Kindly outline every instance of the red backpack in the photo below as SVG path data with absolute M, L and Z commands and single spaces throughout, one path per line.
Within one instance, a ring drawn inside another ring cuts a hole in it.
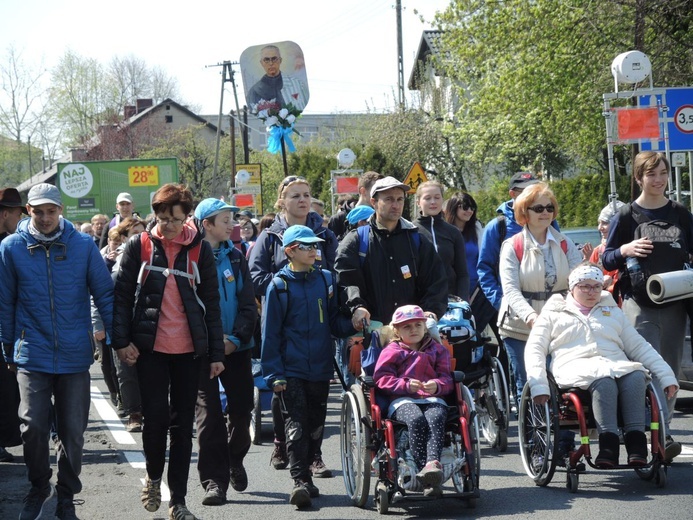
M 513 248 L 518 259 L 521 262 L 523 258 L 524 248 L 524 243 L 523 239 L 522 232 L 520 232 L 513 236 Z M 566 254 L 568 248 L 566 239 L 562 239 L 560 243 L 561 248 L 565 255 Z

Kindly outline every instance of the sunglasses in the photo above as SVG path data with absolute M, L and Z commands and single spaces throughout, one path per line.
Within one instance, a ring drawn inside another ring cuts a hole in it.
M 310 244 L 302 243 L 297 243 L 296 245 L 292 246 L 292 249 L 298 249 L 302 251 L 306 251 L 317 250 L 319 247 L 317 243 L 308 243 Z
M 467 203 L 463 203 L 458 207 L 460 207 L 465 211 L 469 210 L 476 211 L 476 206 Z
M 555 211 L 555 206 L 551 204 L 545 206 L 541 205 L 537 205 L 528 207 L 528 209 L 534 212 L 535 213 L 542 213 L 546 211 L 550 213 L 554 213 Z
M 284 179 L 281 184 L 282 190 L 287 187 L 291 183 L 299 181 L 303 182 L 307 182 L 305 178 L 300 176 L 289 176 Z

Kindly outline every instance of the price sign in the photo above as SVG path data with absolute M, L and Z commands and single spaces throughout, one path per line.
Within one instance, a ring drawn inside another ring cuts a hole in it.
M 674 118 L 674 122 L 677 129 L 684 133 L 689 134 L 693 134 L 693 105 L 681 105 L 676 112 Z
M 128 168 L 128 176 L 129 186 L 133 187 L 142 186 L 157 186 L 159 183 L 158 166 L 136 166 Z

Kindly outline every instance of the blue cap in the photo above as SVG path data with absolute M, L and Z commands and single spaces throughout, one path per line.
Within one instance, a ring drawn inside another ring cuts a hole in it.
M 323 242 L 324 240 L 317 237 L 311 228 L 301 225 L 293 225 L 286 230 L 283 235 L 283 247 L 287 247 L 295 242 L 310 243 Z
M 367 205 L 358 205 L 351 210 L 347 215 L 347 219 L 350 224 L 355 225 L 362 220 L 367 220 L 375 211 L 371 206 Z
M 223 211 L 237 212 L 239 208 L 228 204 L 222 200 L 214 198 L 208 198 L 201 201 L 197 206 L 194 213 L 195 217 L 200 221 L 218 214 Z

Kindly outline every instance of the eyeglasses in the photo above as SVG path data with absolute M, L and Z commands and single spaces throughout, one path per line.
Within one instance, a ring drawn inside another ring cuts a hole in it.
M 528 209 L 534 212 L 535 213 L 542 213 L 547 210 L 550 214 L 555 212 L 555 206 L 551 204 L 545 206 L 541 205 L 537 205 L 528 207 Z
M 594 292 L 601 292 L 602 288 L 602 285 L 579 284 L 578 284 L 577 287 L 582 293 L 587 294 Z
M 273 57 L 266 57 L 262 58 L 262 61 L 265 63 L 275 63 L 279 61 L 280 59 L 280 58 L 276 56 L 271 56 Z
M 297 243 L 296 245 L 292 246 L 292 249 L 298 249 L 302 251 L 306 251 L 317 250 L 319 246 L 318 245 L 317 243 Z
M 465 211 L 469 210 L 476 211 L 476 206 L 467 203 L 463 203 L 458 207 Z
M 187 219 L 183 219 L 173 218 L 172 219 L 166 218 L 157 218 L 157 222 L 161 224 L 162 225 L 168 225 L 170 224 L 179 225 L 183 224 L 186 220 Z

